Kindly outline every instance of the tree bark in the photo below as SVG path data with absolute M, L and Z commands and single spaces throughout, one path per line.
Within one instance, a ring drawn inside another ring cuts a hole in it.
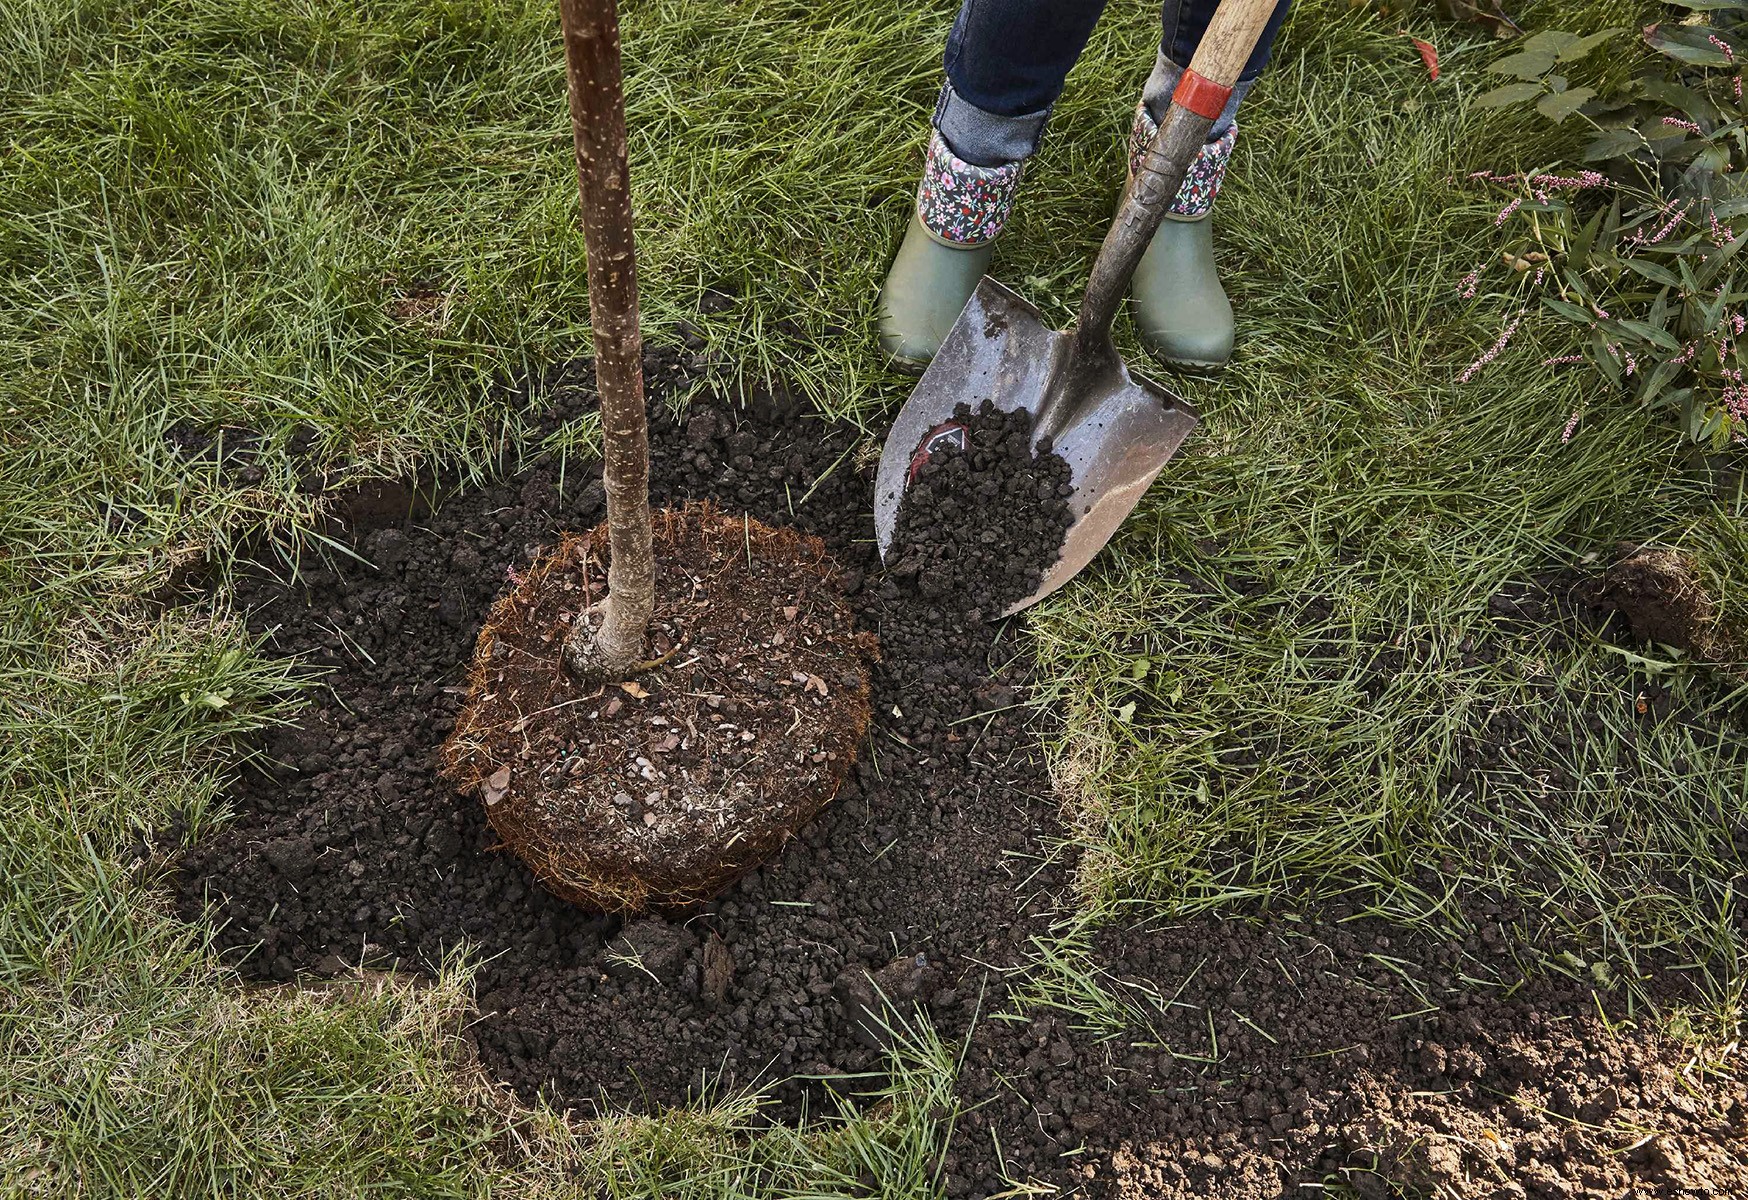
M 591 683 L 624 678 L 640 661 L 654 600 L 654 572 L 648 487 L 649 453 L 641 358 L 641 342 L 619 35 L 615 0 L 559 0 L 566 55 L 569 101 L 581 204 L 597 385 L 604 443 L 603 466 L 610 548 L 608 595 L 594 611 L 579 615 L 566 639 L 564 661 L 573 674 Z

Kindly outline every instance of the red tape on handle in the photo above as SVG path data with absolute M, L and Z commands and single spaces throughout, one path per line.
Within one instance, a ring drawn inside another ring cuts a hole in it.
M 1209 120 L 1217 119 L 1224 109 L 1232 93 L 1232 88 L 1217 83 L 1187 68 L 1181 77 L 1172 97 L 1173 103 Z

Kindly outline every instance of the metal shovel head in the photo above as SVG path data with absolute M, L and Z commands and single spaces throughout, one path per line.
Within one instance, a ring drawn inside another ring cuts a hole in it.
M 1071 335 L 1050 329 L 1038 309 L 993 278 L 983 277 L 890 430 L 878 469 L 875 500 L 878 546 L 884 560 L 890 547 L 903 494 L 932 443 L 941 438 L 964 440 L 953 421 L 955 408 L 963 403 L 975 412 L 986 400 L 1002 411 L 1028 410 L 1035 418 L 1044 399 L 1068 369 Z M 1134 375 L 1117 359 L 1094 380 L 1075 380 L 1080 401 L 1056 434 L 1052 448 L 1071 468 L 1071 522 L 1059 557 L 1031 594 L 1013 603 L 1001 616 L 1023 610 L 1062 586 L 1097 555 L 1198 421 L 1195 408 L 1153 380 Z

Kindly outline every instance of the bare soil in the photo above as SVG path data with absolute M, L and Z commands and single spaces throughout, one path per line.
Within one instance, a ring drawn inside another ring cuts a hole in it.
M 869 719 L 867 660 L 876 654 L 872 634 L 858 639 L 836 568 L 820 539 L 721 513 L 705 503 L 654 516 L 657 594 L 647 648 L 654 666 L 616 684 L 581 686 L 562 665 L 562 648 L 573 621 L 606 593 L 609 555 L 605 523 L 583 536 L 564 536 L 552 552 L 537 559 L 493 605 L 474 654 L 468 697 L 443 752 L 447 775 L 483 803 L 493 828 L 550 890 L 589 909 L 630 911 L 684 907 L 709 898 L 770 856 L 832 798 L 854 760 Z
M 961 1079 L 964 1094 L 991 1098 L 954 1131 L 949 1195 L 995 1196 L 1003 1180 L 985 1147 L 999 1140 L 1010 1177 L 1046 1180 L 1069 1192 L 1128 1200 L 1290 1197 L 1312 1184 L 1338 1185 L 1365 1199 L 1734 1197 L 1748 1193 L 1748 1096 L 1739 1077 L 1709 1074 L 1687 1046 L 1632 1022 L 1607 1019 L 1587 987 L 1559 977 L 1539 977 L 1512 993 L 1458 984 L 1454 948 L 1404 937 L 1381 922 L 1313 920 L 1195 921 L 1156 928 L 1107 928 L 1094 941 L 1094 963 L 1111 973 L 1105 986 L 1150 1015 L 1107 1041 L 1074 1031 L 1069 1014 L 1040 1008 L 1026 1022 L 987 1022 L 973 1036 Z M 1410 985 L 1403 968 L 1432 982 Z
M 1743 1086 L 1629 1015 L 1623 990 L 1515 970 L 1536 916 L 1486 896 L 1454 898 L 1477 932 L 1464 943 L 1408 934 L 1339 906 L 1101 930 L 1087 962 L 1145 1016 L 1099 1032 L 1076 1028 L 1070 1011 L 1044 1008 L 1006 1020 L 1008 975 L 1066 904 L 1073 866 L 1038 743 L 1050 717 L 1024 707 L 1033 667 L 1024 638 L 983 620 L 1048 562 L 1061 538 L 1060 463 L 1030 460 L 1022 426 L 985 416 L 964 461 L 927 467 L 900 533 L 902 569 L 882 573 L 871 546 L 871 470 L 856 467 L 857 431 L 807 417 L 781 392 L 761 392 L 741 406 L 700 399 L 683 419 L 653 422 L 653 486 L 662 504 L 702 499 L 819 535 L 838 562 L 859 629 L 880 638 L 869 735 L 838 796 L 773 859 L 681 918 L 591 915 L 551 894 L 499 841 L 481 806 L 440 779 L 438 753 L 458 714 L 477 625 L 508 579 L 602 513 L 591 471 L 546 460 L 427 511 L 413 499 L 363 506 L 343 534 L 375 567 L 336 558 L 285 584 L 264 571 L 239 583 L 235 598 L 274 648 L 330 669 L 299 727 L 269 733 L 230 793 L 235 818 L 184 853 L 175 880 L 183 913 L 219 922 L 218 945 L 250 977 L 286 980 L 385 966 L 430 971 L 463 942 L 476 951 L 480 1018 L 472 1028 L 484 1067 L 527 1096 L 541 1091 L 577 1107 L 659 1108 L 733 1086 L 774 1079 L 784 1113 L 839 1076 L 881 1067 L 874 988 L 924 1008 L 945 1039 L 965 1039 L 961 1119 L 941 1168 L 951 1197 L 1009 1195 L 1015 1179 L 1091 1196 L 1275 1199 L 1334 1185 L 1374 1197 L 1656 1197 L 1748 1195 Z M 1554 730 L 1479 728 L 1451 788 L 1472 787 L 1548 744 Z M 1518 624 L 1569 620 L 1570 613 L 1528 590 L 1498 598 L 1499 635 L 1472 652 L 1498 654 Z M 587 364 L 569 365 L 536 394 L 557 421 L 587 408 Z M 1487 988 L 1460 978 L 1479 957 L 1512 986 Z M 653 361 L 651 395 L 672 389 L 672 371 Z M 1741 740 L 1714 712 L 1711 737 Z

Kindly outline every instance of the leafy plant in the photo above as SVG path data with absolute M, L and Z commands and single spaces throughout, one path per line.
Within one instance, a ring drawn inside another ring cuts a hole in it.
M 1648 409 L 1672 411 L 1693 440 L 1717 449 L 1748 438 L 1748 354 L 1744 350 L 1748 278 L 1739 255 L 1748 237 L 1736 227 L 1748 213 L 1748 188 L 1739 181 L 1748 157 L 1748 113 L 1734 40 L 1748 21 L 1748 0 L 1682 0 L 1681 8 L 1718 12 L 1710 21 L 1691 16 L 1675 25 L 1655 24 L 1640 32 L 1645 63 L 1628 84 L 1608 91 L 1571 82 L 1567 71 L 1624 32 L 1613 28 L 1585 35 L 1547 30 L 1527 39 L 1490 69 L 1516 79 L 1476 98 L 1483 107 L 1529 104 L 1558 124 L 1579 116 L 1596 134 L 1578 153 L 1583 165 L 1507 175 L 1484 173 L 1477 177 L 1509 195 L 1495 222 L 1508 233 L 1500 261 L 1528 279 L 1525 300 L 1498 344 L 1465 372 L 1466 379 L 1494 357 L 1540 297 L 1539 310 L 1582 330 L 1582 349 L 1549 363 L 1588 364 Z M 1464 295 L 1473 295 L 1484 268 L 1478 268 L 1463 284 Z
M 1514 76 L 1520 81 L 1498 87 L 1480 96 L 1475 103 L 1482 107 L 1494 107 L 1534 100 L 1538 111 L 1561 123 L 1597 95 L 1596 89 L 1588 86 L 1572 86 L 1562 69 L 1580 61 L 1623 31 L 1616 29 L 1606 29 L 1586 36 L 1559 31 L 1542 31 L 1526 39 L 1516 51 L 1494 63 L 1490 69 L 1494 73 Z

